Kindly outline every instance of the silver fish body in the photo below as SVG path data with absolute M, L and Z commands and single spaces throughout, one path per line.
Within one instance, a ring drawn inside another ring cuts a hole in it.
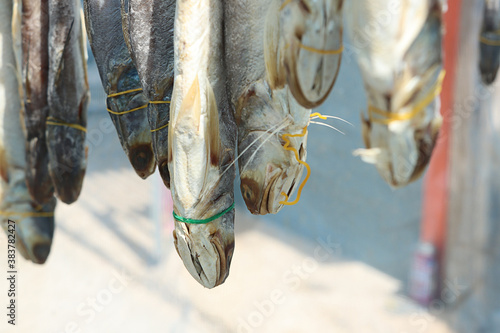
M 500 64 L 500 0 L 486 0 L 484 10 L 483 23 L 480 36 L 480 62 L 479 66 L 482 80 L 487 85 L 492 84 L 496 78 Z
M 139 90 L 141 86 L 137 70 L 131 57 L 123 35 L 120 0 L 108 0 L 103 3 L 97 0 L 84 0 L 84 7 L 87 31 L 89 40 L 105 92 L 108 96 L 107 101 L 110 116 L 114 124 L 123 149 L 127 155 L 131 164 L 138 175 L 144 179 L 154 172 L 156 164 L 154 158 L 146 106 L 148 102 L 146 96 Z
M 0 145 L 0 224 L 8 236 L 8 240 L 16 239 L 16 247 L 23 257 L 40 264 L 46 261 L 50 251 L 54 229 L 54 221 L 53 214 L 56 202 L 53 196 L 45 205 L 40 206 L 32 200 L 26 184 L 26 161 L 25 140 L 21 125 L 20 111 L 22 107 L 20 74 L 21 59 L 16 59 L 12 35 L 20 32 L 20 28 L 15 22 L 12 30 L 13 6 L 13 0 L 0 0 L 0 6 Z M 11 222 L 9 228 L 9 219 L 15 222 L 14 228 Z M 15 19 L 19 13 L 14 12 Z M 15 7 L 19 10 L 19 2 Z
M 174 234 L 175 246 L 188 271 L 199 283 L 208 288 L 212 288 L 224 282 L 228 275 L 234 247 L 234 182 L 235 172 L 233 163 L 236 137 L 236 125 L 227 100 L 226 91 L 223 39 L 223 0 L 177 0 L 174 39 L 174 57 L 175 75 L 172 101 L 170 110 L 169 147 L 169 157 L 168 162 L 171 179 L 171 188 L 175 214 L 184 218 L 200 220 L 216 217 L 212 222 L 200 224 L 185 223 L 176 220 Z M 226 212 L 221 216 L 217 216 L 222 212 Z
M 74 202 L 79 196 L 82 186 L 86 168 L 87 151 L 85 143 L 86 131 L 86 115 L 88 103 L 90 98 L 86 64 L 86 43 L 79 0 L 49 0 L 49 87 L 48 91 L 49 113 L 46 132 L 49 158 L 49 170 L 58 198 L 68 204 Z
M 304 168 L 296 159 L 294 153 L 284 148 L 286 143 L 283 134 L 300 134 L 306 129 L 309 123 L 310 110 L 303 108 L 293 97 L 284 79 L 277 71 L 276 55 L 279 49 L 278 17 L 281 1 L 271 1 L 227 0 L 225 4 L 225 20 L 226 56 L 228 79 L 228 88 L 238 127 L 238 160 L 241 183 L 240 188 L 247 207 L 252 214 L 261 214 L 276 213 L 281 209 L 286 198 L 282 193 L 286 194 L 290 197 L 298 186 Z M 307 136 L 290 137 L 290 146 L 298 152 L 300 160 L 304 161 L 306 157 Z
M 368 109 L 369 117 L 362 121 L 363 138 L 367 149 L 358 149 L 354 154 L 360 156 L 366 162 L 374 164 L 384 180 L 393 187 L 403 186 L 417 179 L 425 169 L 430 159 L 442 121 L 439 94 L 443 78 L 442 65 L 442 2 L 438 0 L 422 1 L 399 1 L 394 5 L 381 0 L 373 1 L 354 0 L 346 2 L 345 17 L 347 30 L 358 49 L 357 60 L 361 70 L 369 105 Z M 387 13 L 388 21 L 381 25 L 376 19 L 380 13 Z M 375 25 L 368 29 L 364 28 L 370 24 Z
M 144 92 L 150 102 L 147 110 L 152 138 L 154 154 L 158 165 L 160 174 L 166 186 L 170 187 L 170 175 L 168 169 L 168 135 L 170 115 L 170 104 L 174 81 L 174 38 L 175 0 L 154 0 L 150 1 L 128 0 L 128 22 L 127 26 L 130 46 L 135 59 Z

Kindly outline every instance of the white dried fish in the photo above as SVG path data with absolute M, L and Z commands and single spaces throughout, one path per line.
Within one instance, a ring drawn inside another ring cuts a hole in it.
M 229 273 L 229 269 L 234 247 L 234 168 L 233 164 L 236 134 L 236 125 L 227 100 L 223 48 L 223 0 L 177 0 L 174 30 L 174 63 L 175 73 L 173 93 L 170 111 L 170 126 L 168 135 L 169 154 L 168 163 L 171 179 L 171 188 L 176 219 L 174 232 L 175 246 L 187 269 L 196 280 L 208 289 L 223 283 Z
M 400 0 L 392 3 L 382 0 L 352 0 L 347 2 L 345 10 L 346 27 L 357 50 L 357 58 L 364 82 L 369 106 L 368 111 L 369 117 L 363 120 L 363 136 L 367 149 L 360 149 L 355 152 L 366 162 L 374 164 L 385 181 L 394 187 L 403 186 L 416 179 L 420 176 L 428 163 L 436 140 L 441 123 L 439 95 L 443 78 L 441 42 L 442 32 L 442 3 L 438 0 L 421 1 L 417 0 Z M 379 22 L 382 14 L 384 18 L 383 24 Z
M 280 0 L 281 4 L 279 18 L 280 50 L 277 55 L 279 57 L 278 61 L 283 68 L 279 71 L 285 73 L 287 83 L 296 100 L 303 106 L 309 108 L 316 107 L 325 101 L 334 85 L 339 71 L 343 49 L 342 40 L 343 23 L 342 18 L 342 9 L 344 0 Z
M 7 232 L 8 219 L 15 221 L 16 247 L 23 257 L 37 263 L 44 263 L 49 255 L 54 229 L 54 221 L 53 214 L 55 206 L 55 198 L 52 198 L 45 206 L 38 206 L 31 198 L 26 185 L 26 160 L 25 141 L 21 126 L 20 111 L 22 106 L 20 94 L 22 90 L 20 79 L 20 59 L 16 59 L 13 43 L 12 33 L 20 35 L 18 12 L 13 13 L 16 20 L 12 31 L 13 1 L 9 0 L 0 0 L 0 154 L 0 222 L 3 229 Z M 19 40 L 19 35 L 14 38 Z M 19 9 L 19 3 L 15 7 Z

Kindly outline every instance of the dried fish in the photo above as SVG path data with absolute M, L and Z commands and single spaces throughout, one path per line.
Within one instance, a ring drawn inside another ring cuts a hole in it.
M 278 72 L 285 73 L 287 83 L 296 100 L 304 107 L 313 108 L 323 103 L 333 87 L 339 71 L 343 49 L 342 40 L 343 23 L 342 18 L 342 8 L 344 0 L 280 0 L 281 4 L 279 18 L 280 50 L 278 54 L 280 65 L 284 67 Z
M 310 110 L 304 108 L 296 102 L 285 83 L 280 83 L 280 75 L 273 68 L 277 68 L 278 39 L 279 9 L 280 1 L 227 0 L 225 4 L 225 14 L 226 57 L 228 80 L 228 87 L 238 126 L 238 157 L 242 194 L 249 211 L 254 214 L 277 213 L 296 189 L 303 171 L 303 165 L 300 161 L 304 161 L 306 157 L 306 145 L 307 141 L 306 130 L 309 123 Z M 286 143 L 283 136 L 291 133 L 289 148 L 294 150 L 288 150 L 283 147 Z
M 13 0 L 0 0 L 0 131 L 0 223 L 7 234 L 12 235 L 8 230 L 15 230 L 16 242 L 16 247 L 23 257 L 37 263 L 44 263 L 49 255 L 54 229 L 54 221 L 53 214 L 56 202 L 54 197 L 43 206 L 37 205 L 31 198 L 26 185 L 25 176 L 26 160 L 25 141 L 21 126 L 20 111 L 22 104 L 20 93 L 22 89 L 20 79 L 20 73 L 21 59 L 16 59 L 13 42 L 13 34 L 20 34 L 20 27 L 15 22 L 12 30 Z M 15 228 L 8 228 L 9 220 L 15 221 Z M 14 17 L 21 13 L 14 12 Z M 16 11 L 20 4 L 16 3 Z
M 53 198 L 54 188 L 48 170 L 48 154 L 45 136 L 46 122 L 48 111 L 47 91 L 48 85 L 48 35 L 49 29 L 48 0 L 22 0 L 22 47 L 23 51 L 22 74 L 25 95 L 24 122 L 26 131 L 27 151 L 27 160 L 26 179 L 28 188 L 33 199 L 41 205 Z
M 482 81 L 488 85 L 494 82 L 500 65 L 500 0 L 486 0 L 485 3 L 483 22 L 480 38 L 480 65 L 479 63 Z
M 443 79 L 441 42 L 442 34 L 442 3 L 438 0 L 388 3 L 382 0 L 353 0 L 346 3 L 345 14 L 346 27 L 357 50 L 357 60 L 360 67 L 368 100 L 368 119 L 363 118 L 363 137 L 367 149 L 358 149 L 354 154 L 361 156 L 363 161 L 374 164 L 385 181 L 395 187 L 403 186 L 417 179 L 422 173 L 430 159 L 442 121 L 440 114 L 440 93 Z M 384 15 L 384 22 L 377 21 L 380 15 Z
M 175 76 L 171 108 L 168 144 L 169 148 L 168 164 L 171 177 L 171 189 L 173 198 L 175 223 L 174 238 L 176 248 L 188 271 L 199 283 L 208 288 L 212 288 L 224 282 L 229 273 L 229 269 L 234 247 L 234 180 L 235 174 L 233 162 L 236 137 L 236 127 L 233 115 L 229 107 L 226 94 L 223 29 L 223 0 L 177 0 L 174 40 L 175 58 L 174 56 Z
M 170 105 L 174 80 L 174 37 L 175 0 L 154 0 L 150 1 L 128 0 L 128 33 L 131 47 L 145 94 L 149 98 L 148 115 L 152 136 L 154 153 L 159 168 L 160 174 L 166 186 L 170 188 L 170 177 L 168 169 L 168 127 L 170 116 Z
M 87 76 L 86 59 L 86 42 L 79 0 L 49 0 L 49 87 L 48 91 L 49 115 L 47 122 L 46 136 L 49 156 L 49 171 L 58 197 L 64 202 L 69 204 L 75 201 L 80 194 L 86 167 L 86 158 L 87 152 L 85 144 L 86 130 L 86 112 L 90 96 Z
M 99 72 L 104 89 L 108 96 L 107 103 L 110 116 L 115 126 L 122 146 L 137 174 L 144 179 L 153 173 L 156 165 L 154 158 L 149 125 L 146 113 L 147 99 L 142 92 L 141 86 L 137 70 L 132 60 L 123 35 L 121 16 L 121 9 L 120 0 L 109 0 L 104 2 L 97 0 L 85 0 L 84 4 L 86 24 L 89 40 Z

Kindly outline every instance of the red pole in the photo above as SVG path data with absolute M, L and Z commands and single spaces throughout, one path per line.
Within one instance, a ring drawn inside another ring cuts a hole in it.
M 455 70 L 457 62 L 459 41 L 461 6 L 461 0 L 450 0 L 448 3 L 448 11 L 444 15 L 444 19 L 445 33 L 443 42 L 444 56 L 444 67 L 446 71 L 446 76 L 441 97 L 441 113 L 443 117 L 443 123 L 439 137 L 424 182 L 424 192 L 421 237 L 422 242 L 428 242 L 432 244 L 436 247 L 438 258 L 438 263 L 441 262 L 446 239 L 446 230 L 448 210 L 449 186 L 449 157 L 451 128 L 453 116 L 454 85 L 455 79 Z

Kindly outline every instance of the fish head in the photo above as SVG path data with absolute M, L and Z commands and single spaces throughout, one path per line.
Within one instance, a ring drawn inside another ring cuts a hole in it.
M 382 124 L 374 122 L 362 116 L 362 133 L 366 149 L 359 149 L 354 152 L 355 155 L 360 156 L 363 161 L 375 165 L 379 173 L 388 184 L 395 188 L 404 186 L 419 178 L 428 164 L 441 127 L 442 119 L 439 113 L 439 98 L 426 107 L 429 109 L 423 112 L 431 115 L 428 120 L 417 122 L 412 120 L 392 122 L 388 124 Z
M 20 217 L 12 216 L 16 224 L 15 228 L 16 238 L 16 248 L 25 259 L 30 260 L 34 263 L 39 264 L 45 263 L 50 253 L 55 226 L 54 221 L 54 215 L 46 216 Z M 46 212 L 53 213 L 56 202 L 54 197 L 48 203 L 44 205 L 40 211 L 35 208 L 35 204 L 24 203 L 12 205 L 9 210 L 17 212 L 33 212 L 31 213 Z M 2 226 L 7 233 L 8 228 L 8 219 L 2 219 Z
M 253 146 L 240 157 L 240 189 L 244 200 L 249 211 L 253 214 L 263 215 L 268 214 L 275 214 L 279 212 L 283 206 L 282 202 L 287 200 L 283 193 L 290 197 L 297 186 L 303 171 L 303 166 L 298 163 L 293 153 L 284 149 L 285 144 L 282 139 L 275 135 L 270 137 L 268 133 L 255 131 L 247 136 L 240 144 L 240 150 L 244 147 Z M 305 160 L 305 140 L 295 140 L 291 145 L 292 147 L 297 146 L 297 151 L 301 160 Z
M 280 15 L 280 33 L 284 40 L 280 45 L 283 49 L 283 66 L 286 73 L 287 82 L 292 93 L 298 102 L 305 107 L 313 108 L 323 103 L 328 96 L 336 80 L 340 66 L 343 47 L 342 42 L 343 25 L 342 20 L 342 10 L 343 0 L 324 1 L 302 0 L 293 0 L 281 8 Z
M 480 37 L 482 42 L 481 41 L 480 48 L 479 65 L 481 76 L 482 82 L 488 85 L 492 84 L 495 80 L 497 75 L 500 64 L 500 32 L 482 32 Z
M 247 92 L 237 109 L 237 119 L 248 124 L 252 124 L 252 128 L 245 132 L 245 127 L 240 126 L 238 147 L 240 155 L 239 157 L 240 185 L 241 192 L 248 209 L 253 214 L 264 215 L 269 213 L 276 214 L 283 206 L 282 202 L 286 200 L 284 193 L 290 197 L 299 182 L 304 167 L 298 162 L 294 152 L 284 148 L 286 141 L 282 138 L 285 133 L 300 134 L 308 122 L 309 112 L 300 106 L 286 90 L 278 91 L 268 91 L 264 85 L 256 85 Z M 289 147 L 296 151 L 300 160 L 305 160 L 307 135 L 297 137 L 291 137 Z
M 186 268 L 196 281 L 205 287 L 211 289 L 223 283 L 229 274 L 230 265 L 234 249 L 234 224 L 235 210 L 231 209 L 230 211 L 215 220 L 205 224 L 193 224 L 176 221 L 173 233 L 175 247 Z

